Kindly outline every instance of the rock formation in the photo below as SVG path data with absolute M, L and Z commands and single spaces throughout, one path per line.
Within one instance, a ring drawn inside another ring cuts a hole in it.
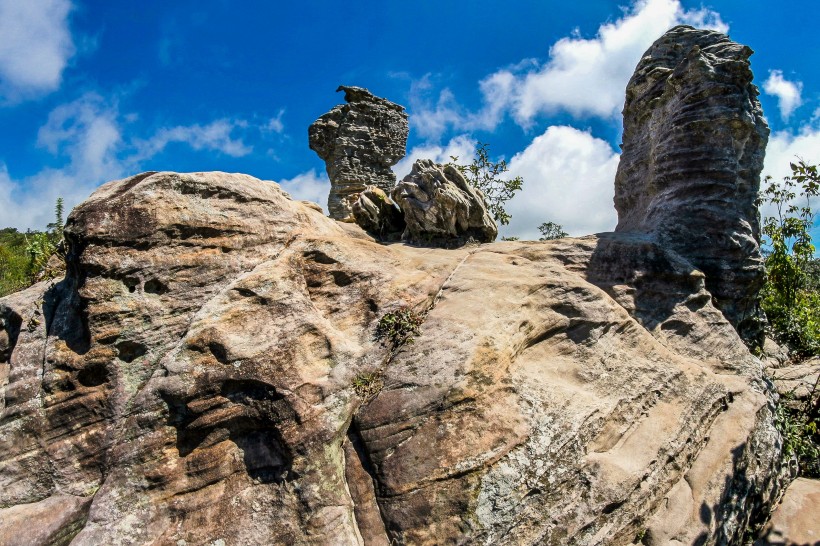
M 755 202 L 769 132 L 757 96 L 748 59 L 753 51 L 716 32 L 678 25 L 655 42 L 644 55 L 628 85 L 624 113 L 623 151 L 616 178 L 615 205 L 620 219 L 616 231 L 650 233 L 662 246 L 672 249 L 706 274 L 706 284 L 718 307 L 746 340 L 757 345 L 762 343 L 758 292 L 763 280 L 763 264 L 759 248 L 759 219 Z
M 405 154 L 408 131 L 407 116 L 403 107 L 372 94 L 365 88 L 341 86 L 336 91 L 344 91 L 346 104 L 337 106 L 314 122 L 309 128 L 309 145 L 325 162 L 331 185 L 328 206 L 330 217 L 344 221 L 351 218 L 351 208 L 356 199 L 366 186 L 373 185 L 389 193 L 395 184 L 396 179 L 391 169 Z
M 292 200 L 275 184 L 243 175 L 219 173 L 147 173 L 103 185 L 68 218 L 66 275 L 0 299 L 0 541 L 12 544 L 235 544 L 409 544 L 740 544 L 750 522 L 758 522 L 782 492 L 781 438 L 773 423 L 773 399 L 758 359 L 751 355 L 729 320 L 744 279 L 753 282 L 756 225 L 743 215 L 747 190 L 731 184 L 753 180 L 759 125 L 742 117 L 725 118 L 737 85 L 712 86 L 728 73 L 742 73 L 746 52 L 717 35 L 677 28 L 684 53 L 661 39 L 641 63 L 626 106 L 629 122 L 618 192 L 619 232 L 543 242 L 510 242 L 445 249 L 378 243 L 357 226 L 328 219 L 314 206 Z M 455 168 L 420 161 L 393 194 L 413 215 L 415 234 L 495 236 Z M 682 243 L 673 221 L 690 230 L 720 202 L 729 218 L 714 221 L 708 232 L 728 250 L 745 233 L 749 253 L 730 255 L 750 268 L 732 279 L 702 252 Z M 409 307 L 423 320 L 413 342 L 393 346 L 374 338 L 377 329 L 392 313 Z M 732 168 L 723 148 L 712 172 L 702 161 L 706 129 L 717 135 L 734 130 L 745 153 Z M 715 116 L 712 129 L 675 89 L 705 82 L 706 110 Z M 451 225 L 435 211 L 441 199 L 453 200 L 459 213 Z M 687 170 L 667 138 L 683 139 L 695 167 Z M 667 73 L 664 66 L 643 70 L 663 53 L 680 78 L 653 79 Z M 652 129 L 640 140 L 641 111 L 669 133 Z M 668 161 L 691 174 L 691 193 Z M 683 134 L 681 112 L 691 112 L 692 136 Z M 660 87 L 652 109 L 634 105 Z M 350 118 L 356 118 L 359 92 L 350 88 Z
M 275 184 L 224 173 L 147 173 L 104 185 L 70 215 L 66 232 L 69 247 L 67 276 L 0 299 L 0 536 L 11 543 L 134 544 L 444 544 L 626 544 L 639 534 L 650 544 L 737 543 L 752 515 L 763 511 L 778 493 L 779 443 L 759 365 L 712 302 L 702 274 L 646 236 L 623 234 L 443 249 L 377 244 L 357 226 L 333 221 L 312 207 L 291 200 Z M 373 338 L 378 322 L 388 313 L 408 305 L 425 319 L 414 342 L 394 349 Z
M 457 168 L 452 165 L 439 165 L 428 159 L 422 159 L 415 162 L 410 173 L 393 189 L 392 196 L 403 212 L 406 228 L 403 238 L 416 241 L 442 240 L 447 241 L 463 241 L 471 238 L 480 242 L 492 242 L 498 234 L 497 225 L 487 210 L 484 198 L 480 191 L 469 185 Z
M 367 186 L 352 206 L 352 212 L 357 224 L 367 231 L 379 237 L 402 233 L 406 226 L 403 213 L 395 202 L 382 190 L 374 186 Z

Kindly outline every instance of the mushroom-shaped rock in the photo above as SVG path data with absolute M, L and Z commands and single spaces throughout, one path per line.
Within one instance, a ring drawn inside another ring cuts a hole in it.
M 328 202 L 329 216 L 339 220 L 352 220 L 352 205 L 366 186 L 373 185 L 389 193 L 395 184 L 396 178 L 391 169 L 405 154 L 408 131 L 408 118 L 403 107 L 386 99 L 375 96 L 365 88 L 341 86 L 336 91 L 344 91 L 347 104 L 338 105 L 315 121 L 309 128 L 309 145 L 325 162 L 331 186 Z

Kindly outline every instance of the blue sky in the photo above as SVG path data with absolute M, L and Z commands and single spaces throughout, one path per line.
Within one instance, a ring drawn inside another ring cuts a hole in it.
M 756 50 L 752 63 L 765 112 L 772 130 L 765 172 L 780 178 L 795 155 L 820 164 L 820 41 L 816 36 L 820 4 L 808 1 L 717 1 L 704 4 L 681 0 L 451 2 L 420 0 L 412 2 L 276 2 L 178 1 L 0 0 L 0 227 L 43 228 L 51 219 L 54 201 L 62 195 L 70 207 L 82 201 L 102 182 L 149 170 L 242 172 L 280 183 L 296 197 L 326 203 L 328 186 L 323 163 L 307 146 L 307 126 L 343 98 L 334 92 L 339 84 L 363 86 L 408 108 L 411 128 L 407 157 L 393 169 L 400 177 L 409 172 L 412 160 L 425 156 L 444 162 L 451 154 L 469 158 L 476 141 L 490 143 L 492 155 L 509 160 L 512 175 L 523 175 L 525 188 L 508 206 L 514 220 L 501 234 L 537 238 L 537 225 L 548 220 L 559 222 L 573 235 L 612 230 L 616 220 L 612 202 L 625 85 L 643 51 L 668 28 L 680 22 L 720 29 Z

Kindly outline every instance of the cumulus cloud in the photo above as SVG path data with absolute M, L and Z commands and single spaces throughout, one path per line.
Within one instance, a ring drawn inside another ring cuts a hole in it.
M 124 149 L 117 105 L 94 93 L 89 93 L 74 101 L 54 108 L 38 135 L 38 144 L 66 162 L 60 168 L 48 167 L 31 176 L 20 179 L 13 179 L 4 165 L 0 165 L 0 210 L 4 210 L 4 224 L 21 229 L 34 228 L 41 229 L 53 219 L 53 207 L 58 197 L 63 197 L 68 210 L 87 197 L 100 182 L 124 176 L 129 163 L 119 158 L 119 153 Z
M 781 117 L 785 121 L 787 122 L 794 110 L 802 104 L 802 100 L 801 96 L 803 84 L 799 81 L 790 81 L 784 78 L 781 70 L 771 70 L 768 79 L 764 82 L 763 87 L 764 92 L 777 98 Z
M 76 50 L 69 28 L 69 16 L 72 6 L 70 0 L 0 0 L 0 97 L 5 102 L 12 102 L 49 92 L 59 87 L 64 69 Z
M 241 137 L 235 137 L 234 134 L 237 129 L 244 129 L 248 127 L 248 123 L 243 120 L 219 119 L 205 125 L 196 124 L 184 126 L 178 126 L 160 129 L 149 139 L 135 142 L 139 158 L 149 158 L 160 152 L 172 143 L 183 143 L 195 150 L 201 150 L 216 151 L 232 157 L 239 157 L 247 155 L 252 152 L 252 147 L 245 144 Z
M 278 181 L 282 188 L 290 194 L 293 199 L 300 200 L 305 200 L 317 203 L 326 211 L 327 200 L 330 190 L 330 181 L 325 173 L 317 174 L 315 168 L 291 178 Z
M 522 176 L 524 180 L 523 189 L 504 207 L 513 216 L 510 225 L 500 229 L 503 236 L 517 236 L 523 239 L 537 239 L 539 235 L 537 228 L 541 223 L 551 221 L 559 224 L 571 235 L 582 235 L 613 230 L 617 222 L 617 216 L 613 204 L 615 175 L 620 157 L 608 143 L 585 132 L 569 126 L 551 126 L 523 151 L 515 155 L 509 162 L 509 177 Z
M 183 125 L 161 128 L 147 138 L 124 138 L 124 129 L 135 116 L 121 113 L 116 97 L 105 98 L 96 93 L 87 93 L 76 100 L 56 107 L 39 130 L 37 144 L 52 154 L 59 167 L 47 167 L 30 176 L 14 178 L 0 159 L 0 208 L 3 212 L 3 225 L 25 229 L 41 229 L 52 220 L 54 203 L 58 197 L 63 197 L 68 210 L 82 201 L 98 186 L 105 181 L 124 177 L 142 170 L 142 163 L 159 153 L 172 143 L 181 143 L 195 150 L 213 151 L 233 156 L 247 155 L 253 149 L 243 140 L 247 131 L 253 130 L 264 131 L 263 127 L 252 127 L 244 120 L 221 119 L 205 124 Z
M 770 137 L 766 152 L 763 175 L 769 175 L 776 181 L 780 181 L 786 176 L 791 174 L 790 163 L 796 162 L 798 158 L 805 160 L 809 164 L 820 165 L 820 125 L 809 123 L 803 125 L 796 131 L 786 130 L 774 132 Z M 771 216 L 775 214 L 774 208 L 765 204 L 761 209 L 761 216 Z M 816 213 L 820 214 L 820 199 L 814 198 L 813 208 Z
M 591 116 L 610 118 L 617 116 L 623 104 L 625 87 L 644 51 L 665 31 L 677 24 L 687 24 L 727 32 L 728 28 L 717 13 L 707 9 L 687 10 L 682 7 L 679 0 L 638 0 L 620 19 L 601 25 L 593 38 L 584 38 L 576 34 L 560 39 L 551 46 L 547 60 L 527 59 L 489 75 L 479 83 L 483 106 L 475 112 L 469 112 L 460 107 L 450 89 L 441 90 L 436 101 L 430 101 L 430 76 L 411 89 L 412 124 L 424 137 L 437 138 L 449 127 L 459 130 L 493 129 L 508 112 L 520 126 L 529 127 L 538 115 L 566 112 L 576 117 Z
M 419 159 L 430 159 L 437 163 L 443 164 L 451 161 L 453 156 L 459 158 L 458 162 L 464 164 L 471 163 L 475 150 L 477 142 L 473 139 L 466 135 L 460 135 L 453 138 L 444 146 L 429 143 L 417 146 L 411 149 L 404 158 L 391 168 L 399 181 L 411 172 L 413 163 Z

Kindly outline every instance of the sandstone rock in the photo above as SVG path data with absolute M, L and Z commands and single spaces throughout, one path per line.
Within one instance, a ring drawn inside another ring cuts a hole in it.
M 717 32 L 678 26 L 667 32 L 646 51 L 628 85 L 624 110 L 623 151 L 616 176 L 615 205 L 620 219 L 616 231 L 647 233 L 705 273 L 706 285 L 717 306 L 747 342 L 762 345 L 761 318 L 757 294 L 763 280 L 763 263 L 759 248 L 759 219 L 755 203 L 769 130 L 762 113 L 748 58 L 753 51 Z
M 705 277 L 648 236 L 616 234 L 538 243 L 508 242 L 448 250 L 376 243 L 354 225 L 339 223 L 290 198 L 273 183 L 225 173 L 149 173 L 106 184 L 71 214 L 66 232 L 69 245 L 67 277 L 1 299 L 0 413 L 0 537 L 22 544 L 21 516 L 41 517 L 45 531 L 31 543 L 46 544 L 56 536 L 73 544 L 427 544 L 627 544 L 640 534 L 652 543 L 731 544 L 739 542 L 750 518 L 778 497 L 779 443 L 760 366 L 709 297 Z M 380 317 L 405 305 L 426 317 L 414 342 L 394 350 L 373 338 Z M 375 388 L 366 400 L 355 393 L 364 382 Z
M 801 405 L 807 401 L 820 376 L 820 356 L 797 363 L 789 364 L 777 367 L 770 367 L 766 370 L 770 376 L 778 393 L 785 398 L 788 404 Z
M 755 546 L 805 546 L 815 546 L 820 543 L 820 481 L 803 478 L 798 478 L 787 489 L 781 502 L 774 512 L 771 519 L 765 527 L 762 537 L 755 542 Z
M 366 88 L 340 86 L 336 91 L 344 91 L 346 104 L 337 106 L 314 122 L 309 128 L 309 146 L 325 161 L 332 188 L 328 200 L 329 216 L 341 220 L 351 220 L 351 207 L 366 186 L 373 185 L 389 193 L 395 184 L 396 178 L 390 167 L 405 156 L 408 131 L 407 115 L 401 106 L 371 94 Z
M 374 186 L 367 186 L 352 206 L 352 212 L 357 224 L 365 230 L 380 236 L 388 236 L 394 234 L 401 234 L 406 226 L 403 214 L 396 203 L 382 190 Z
M 410 173 L 393 190 L 392 197 L 399 205 L 404 214 L 404 219 L 407 225 L 403 238 L 421 242 L 436 241 L 465 241 L 471 238 L 480 242 L 492 242 L 498 234 L 497 225 L 487 210 L 484 198 L 480 191 L 469 185 L 462 174 L 452 165 L 439 165 L 428 159 L 422 159 L 415 162 Z

